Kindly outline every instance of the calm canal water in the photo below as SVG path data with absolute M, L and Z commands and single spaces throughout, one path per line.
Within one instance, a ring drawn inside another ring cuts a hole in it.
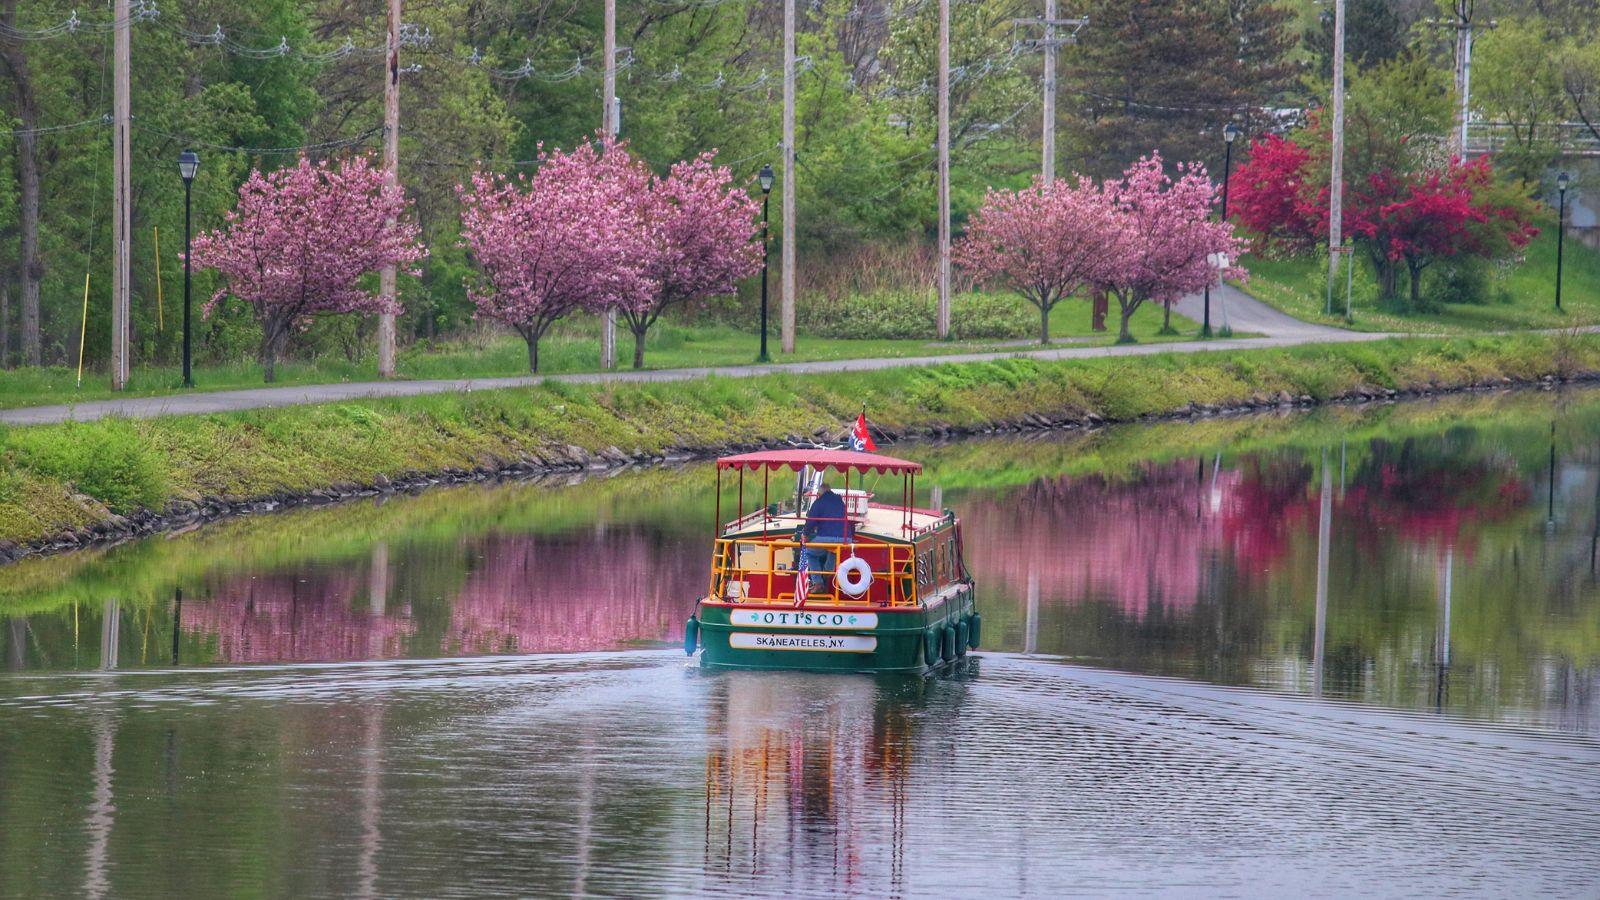
M 927 463 L 937 502 L 961 511 L 989 646 L 958 673 L 924 680 L 702 672 L 672 647 L 703 583 L 713 506 L 707 465 L 537 483 L 472 487 L 226 522 L 115 548 L 0 567 L 0 896 L 886 895 L 1175 893 L 1597 895 L 1600 881 L 1600 394 L 1521 395 L 898 448 Z

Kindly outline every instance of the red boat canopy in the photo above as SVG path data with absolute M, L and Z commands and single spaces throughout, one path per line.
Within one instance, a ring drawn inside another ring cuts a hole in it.
M 910 474 L 922 472 L 922 464 L 877 454 L 848 450 L 810 449 L 791 449 L 756 452 L 720 458 L 717 462 L 718 469 L 756 470 L 761 469 L 772 470 L 786 468 L 798 471 L 807 466 L 819 469 L 832 469 L 843 471 Z

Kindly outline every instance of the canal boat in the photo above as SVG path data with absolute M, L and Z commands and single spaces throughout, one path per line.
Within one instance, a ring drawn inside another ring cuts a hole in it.
M 954 512 L 915 506 L 918 463 L 853 449 L 800 448 L 749 453 L 721 458 L 716 462 L 717 496 L 709 589 L 685 627 L 685 650 L 692 656 L 698 649 L 703 667 L 923 673 L 955 664 L 980 644 L 981 618 L 976 610 L 973 580 L 963 560 L 960 521 Z M 886 477 L 900 480 L 899 504 L 878 502 L 873 489 Z M 724 476 L 735 482 L 736 516 L 723 522 Z

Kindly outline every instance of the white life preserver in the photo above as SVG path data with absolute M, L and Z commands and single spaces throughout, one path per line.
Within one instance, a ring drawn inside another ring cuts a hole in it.
M 860 597 L 870 588 L 873 578 L 872 570 L 866 561 L 853 555 L 840 563 L 836 570 L 836 582 L 842 592 L 851 597 Z

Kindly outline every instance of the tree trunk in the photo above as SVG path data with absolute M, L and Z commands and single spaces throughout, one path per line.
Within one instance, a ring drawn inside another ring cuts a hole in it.
M 36 366 L 41 364 L 40 300 L 43 265 L 39 252 L 40 180 L 36 134 L 17 134 L 16 147 L 18 165 L 21 283 L 21 353 L 24 364 Z M 38 110 L 27 58 L 19 41 L 0 41 L 0 58 L 10 72 L 16 95 L 16 114 L 22 130 L 35 129 L 38 124 Z M 6 0 L 0 10 L 0 22 L 15 28 L 17 0 Z
M 270 320 L 263 323 L 263 336 L 258 359 L 263 368 L 264 382 L 269 383 L 275 382 L 275 365 L 287 341 L 290 326 L 287 322 L 281 325 Z
M 1407 264 L 1410 276 L 1410 301 L 1412 311 L 1422 310 L 1421 283 L 1421 275 L 1423 266 L 1418 265 L 1407 258 Z
M 1120 326 L 1118 344 L 1135 343 L 1130 327 L 1131 318 L 1137 308 L 1138 301 L 1125 301 L 1119 296 Z
M 1040 324 L 1039 341 L 1041 345 L 1048 345 L 1050 341 L 1049 322 L 1049 316 L 1050 308 L 1048 305 L 1040 304 Z
M 1162 331 L 1163 334 L 1169 334 L 1173 332 L 1170 322 L 1172 308 L 1172 304 L 1170 303 L 1163 303 L 1164 313 Z
M 1097 291 L 1093 293 L 1092 304 L 1092 330 L 1098 332 L 1104 332 L 1106 328 L 1106 321 L 1109 311 L 1109 299 L 1105 291 Z
M 1378 283 L 1380 302 L 1391 307 L 1398 298 L 1398 269 L 1394 262 L 1387 257 L 1381 250 L 1373 250 L 1368 254 L 1373 264 L 1375 278 Z
M 646 337 L 647 329 L 633 329 L 633 333 L 635 338 L 635 344 L 633 358 L 633 369 L 638 370 L 643 369 Z
M 536 374 L 538 371 L 538 348 L 539 336 L 535 333 L 530 332 L 524 334 L 528 349 L 529 367 L 530 373 Z

